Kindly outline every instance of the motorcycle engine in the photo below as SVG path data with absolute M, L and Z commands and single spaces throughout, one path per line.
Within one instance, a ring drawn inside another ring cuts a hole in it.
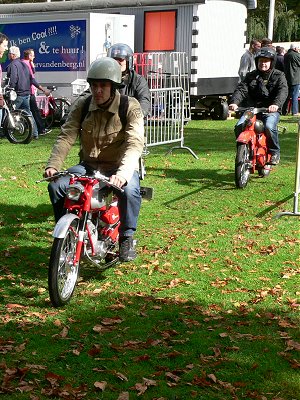
M 103 196 L 103 191 L 101 191 L 102 187 L 101 184 L 97 183 L 93 188 L 91 200 L 91 209 L 98 209 L 106 205 L 104 194 Z
M 88 220 L 87 223 L 88 229 L 90 233 L 91 240 L 93 244 L 94 248 L 96 248 L 97 244 L 98 236 L 98 232 L 95 226 L 91 220 Z M 91 247 L 88 240 L 88 235 L 86 231 L 86 235 L 85 239 L 87 240 L 87 250 L 90 254 L 91 251 Z
M 87 223 L 93 245 L 95 250 L 95 254 L 97 257 L 104 258 L 106 255 L 108 248 L 106 242 L 102 240 L 98 240 L 98 231 L 96 227 L 91 220 L 88 220 Z M 89 240 L 87 240 L 87 244 L 86 249 L 88 254 L 92 254 L 92 249 Z M 86 233 L 86 240 L 88 237 Z

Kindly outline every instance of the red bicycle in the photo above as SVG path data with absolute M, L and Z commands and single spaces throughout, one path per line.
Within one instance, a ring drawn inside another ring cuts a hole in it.
M 49 96 L 44 95 L 40 95 L 36 96 L 36 101 L 42 117 L 45 121 L 45 128 L 48 129 L 52 128 L 54 124 L 62 125 L 65 121 L 68 114 L 71 103 L 70 99 L 63 97 L 54 97 L 52 93 L 57 90 L 57 86 L 46 86 L 51 91 Z

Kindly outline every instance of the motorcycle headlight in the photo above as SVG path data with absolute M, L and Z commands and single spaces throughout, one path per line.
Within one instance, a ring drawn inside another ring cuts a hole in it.
M 254 126 L 254 131 L 259 134 L 259 133 L 263 132 L 264 128 L 264 125 L 262 121 L 260 120 L 256 120 Z
M 10 101 L 14 102 L 17 98 L 17 93 L 13 90 L 11 90 L 10 93 Z
M 71 200 L 76 201 L 79 199 L 81 195 L 84 191 L 84 189 L 83 185 L 79 184 L 71 184 L 67 189 L 66 194 L 67 198 Z
M 246 111 L 244 114 L 245 120 L 249 121 L 249 120 L 253 118 L 254 115 L 253 112 L 249 111 Z

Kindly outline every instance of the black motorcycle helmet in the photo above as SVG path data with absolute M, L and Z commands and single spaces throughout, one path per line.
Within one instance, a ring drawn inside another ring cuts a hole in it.
M 274 67 L 276 62 L 277 55 L 275 50 L 271 47 L 262 47 L 257 53 L 255 57 L 255 64 L 257 69 L 258 67 L 258 62 L 259 58 L 266 58 L 271 59 L 271 64 L 270 69 L 271 71 Z
M 126 59 L 127 63 L 127 70 L 130 71 L 134 69 L 133 55 L 133 51 L 132 50 L 128 45 L 121 43 L 117 43 L 110 47 L 107 54 L 109 58 L 110 57 L 115 59 L 118 58 L 122 59 Z

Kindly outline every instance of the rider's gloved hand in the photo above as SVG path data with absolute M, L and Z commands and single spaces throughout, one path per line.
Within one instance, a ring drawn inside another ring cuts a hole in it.
M 268 107 L 268 111 L 271 112 L 277 112 L 279 107 L 276 105 L 271 105 Z
M 58 171 L 54 168 L 49 168 L 45 169 L 43 176 L 45 178 L 50 177 L 57 173 Z
M 120 188 L 122 188 L 126 183 L 126 179 L 125 179 L 119 175 L 112 175 L 109 180 L 110 182 L 111 183 Z

